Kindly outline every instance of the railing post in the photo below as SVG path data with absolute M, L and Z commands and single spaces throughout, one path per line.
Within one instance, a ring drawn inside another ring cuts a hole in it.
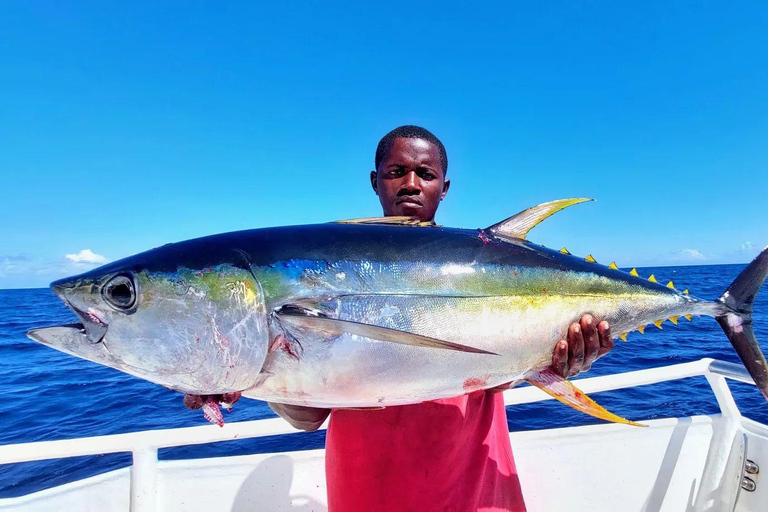
M 741 417 L 740 411 L 734 400 L 733 396 L 728 385 L 725 377 L 721 375 L 715 374 L 707 370 L 704 375 L 708 381 L 713 391 L 723 416 L 737 418 Z
M 132 452 L 133 456 L 133 462 L 130 473 L 131 477 L 130 486 L 130 512 L 153 512 L 156 510 L 157 478 L 157 449 L 146 447 L 136 449 Z

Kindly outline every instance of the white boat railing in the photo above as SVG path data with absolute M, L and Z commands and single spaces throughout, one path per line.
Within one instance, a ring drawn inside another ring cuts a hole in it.
M 111 453 L 131 452 L 133 459 L 131 470 L 131 512 L 145 512 L 155 510 L 157 483 L 158 449 L 294 433 L 299 431 L 280 418 L 272 418 L 242 422 L 230 423 L 221 428 L 213 425 L 138 432 L 85 438 L 16 444 L 0 446 L 0 464 L 5 464 Z M 604 391 L 640 386 L 698 376 L 705 376 L 713 391 L 723 416 L 740 418 L 741 414 L 735 402 L 725 379 L 732 379 L 755 385 L 746 370 L 740 365 L 706 358 L 696 361 L 669 366 L 575 380 L 582 391 L 589 394 Z M 533 386 L 505 391 L 505 405 L 514 405 L 544 401 L 553 398 Z M 326 422 L 320 429 L 328 427 Z

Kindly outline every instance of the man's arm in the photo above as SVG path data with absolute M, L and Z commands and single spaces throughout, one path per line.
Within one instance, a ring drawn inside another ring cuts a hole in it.
M 330 409 L 317 408 L 276 403 L 268 403 L 271 409 L 295 428 L 307 431 L 316 431 L 323 423 L 330 413 Z

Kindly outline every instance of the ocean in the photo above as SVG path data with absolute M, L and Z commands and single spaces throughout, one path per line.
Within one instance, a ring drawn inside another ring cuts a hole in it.
M 186 410 L 182 404 L 182 395 L 108 368 L 69 356 L 31 341 L 24 334 L 31 328 L 77 321 L 74 315 L 48 289 L 0 290 L 0 445 L 113 434 L 143 430 L 192 426 L 206 424 L 200 411 Z M 616 340 L 616 349 L 595 364 L 586 376 L 603 375 L 674 364 L 708 357 L 735 362 L 740 361 L 717 323 L 709 318 L 696 318 L 690 323 L 682 319 L 677 327 L 666 321 L 661 331 L 649 325 L 644 336 L 633 332 L 626 343 Z M 593 398 L 609 410 L 630 419 L 645 419 L 715 413 L 719 410 L 706 380 L 702 377 L 626 390 L 594 394 Z M 7 465 L 0 465 L 0 498 L 14 497 L 129 465 L 130 454 L 106 455 Z M 324 445 L 324 431 L 172 449 L 160 450 L 160 459 L 189 458 L 318 448 Z M 655 274 L 660 283 L 671 279 L 679 289 L 687 288 L 697 297 L 711 299 L 719 297 L 745 265 L 719 265 L 651 268 L 638 269 L 642 276 Z M 601 422 L 555 402 L 518 406 L 508 409 L 510 430 L 526 430 L 590 424 Z M 768 424 L 768 404 L 753 386 L 730 382 L 736 401 L 745 416 Z M 224 418 L 229 422 L 267 418 L 275 416 L 265 403 L 242 398 Z M 754 329 L 764 351 L 768 353 L 768 290 L 764 290 L 755 301 Z

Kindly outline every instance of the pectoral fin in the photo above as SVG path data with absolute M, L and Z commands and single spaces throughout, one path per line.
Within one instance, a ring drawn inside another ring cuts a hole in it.
M 373 325 L 327 317 L 316 311 L 292 306 L 285 306 L 274 312 L 281 322 L 300 328 L 323 331 L 337 334 L 346 333 L 377 340 L 415 346 L 439 348 L 471 353 L 498 355 L 492 352 L 456 343 L 404 331 L 396 330 Z
M 566 379 L 554 372 L 551 368 L 548 368 L 529 375 L 526 381 L 532 385 L 537 387 L 559 401 L 576 409 L 597 418 L 612 422 L 644 427 L 645 425 L 627 420 L 608 411 L 594 401 Z

